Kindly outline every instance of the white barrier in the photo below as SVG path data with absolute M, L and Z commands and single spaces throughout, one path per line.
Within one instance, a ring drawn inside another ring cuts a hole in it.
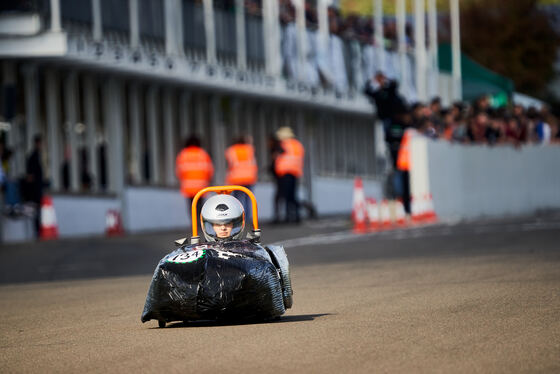
M 470 219 L 487 216 L 500 216 L 530 214 L 538 210 L 551 209 L 560 209 L 560 169 L 558 165 L 560 158 L 560 146 L 543 146 L 529 145 L 519 148 L 508 146 L 465 145 L 451 144 L 442 140 L 436 141 L 421 137 L 414 140 L 411 147 L 413 162 L 410 174 L 412 195 L 432 192 L 436 212 L 441 219 Z

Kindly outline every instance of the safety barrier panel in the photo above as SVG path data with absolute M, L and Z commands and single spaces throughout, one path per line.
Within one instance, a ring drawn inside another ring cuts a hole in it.
M 413 140 L 411 147 L 413 164 L 410 174 L 412 197 L 432 193 L 435 210 L 439 217 L 445 219 L 471 219 L 483 217 L 531 214 L 539 210 L 560 209 L 560 169 L 557 164 L 560 159 L 560 146 L 550 145 L 546 146 L 530 145 L 517 148 L 510 146 L 461 145 L 419 137 Z

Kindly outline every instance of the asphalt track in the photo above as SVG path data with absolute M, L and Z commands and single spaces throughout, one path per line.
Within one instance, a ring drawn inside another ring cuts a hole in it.
M 177 323 L 160 330 L 156 322 L 140 323 L 140 316 L 153 269 L 158 259 L 170 249 L 169 243 L 178 233 L 143 235 L 106 239 L 70 240 L 33 244 L 6 245 L 0 248 L 0 373 L 91 372 L 188 372 L 204 373 L 227 372 L 308 372 L 317 373 L 428 372 L 500 373 L 525 372 L 560 372 L 560 215 L 416 228 L 356 236 L 348 231 L 346 223 L 332 220 L 309 223 L 298 227 L 264 227 L 264 242 L 280 242 L 286 245 L 291 264 L 294 289 L 294 305 L 279 322 L 245 324 Z

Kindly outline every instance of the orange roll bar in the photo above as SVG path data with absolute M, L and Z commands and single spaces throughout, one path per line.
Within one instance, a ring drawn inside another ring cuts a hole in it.
M 242 191 L 250 197 L 252 204 L 252 210 L 253 230 L 258 230 L 258 213 L 256 199 L 254 195 L 248 188 L 241 186 L 231 185 L 226 186 L 215 186 L 207 187 L 199 191 L 194 197 L 193 202 L 191 207 L 192 227 L 192 236 L 197 238 L 198 234 L 198 229 L 197 206 L 199 198 L 206 193 L 211 192 L 215 192 L 219 194 L 229 194 L 235 190 Z

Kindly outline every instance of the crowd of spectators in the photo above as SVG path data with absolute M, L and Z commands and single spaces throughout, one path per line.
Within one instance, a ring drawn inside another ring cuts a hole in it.
M 374 38 L 375 28 L 372 17 L 363 15 L 355 14 L 343 15 L 339 8 L 330 6 L 328 10 L 330 32 L 346 40 L 357 40 L 362 43 L 375 44 Z M 396 50 L 397 42 L 397 31 L 395 19 L 393 19 L 383 21 L 383 29 L 385 49 Z M 280 15 L 280 19 L 283 24 L 294 22 L 295 18 L 295 9 L 291 0 L 279 0 Z M 306 28 L 309 30 L 318 30 L 318 18 L 316 6 L 310 2 L 306 0 L 305 7 Z M 257 16 L 262 15 L 262 0 L 245 0 L 246 11 L 250 14 Z M 410 47 L 413 43 L 413 31 L 411 26 L 408 22 L 405 28 L 407 45 Z M 234 0 L 218 0 L 218 2 L 229 3 L 233 8 Z
M 466 102 L 457 102 L 443 109 L 440 98 L 433 98 L 430 103 L 416 103 L 408 104 L 398 91 L 398 82 L 389 79 L 381 73 L 377 73 L 374 79 L 368 81 L 365 86 L 365 94 L 369 96 L 376 108 L 378 117 L 383 123 L 385 139 L 395 161 L 405 129 L 411 127 L 416 129 L 422 134 L 434 139 L 442 139 L 453 143 L 498 145 L 509 144 L 516 146 L 524 144 L 560 144 L 560 121 L 544 103 L 540 108 L 532 107 L 525 107 L 519 104 L 496 107 L 492 106 L 488 96 L 482 96 L 472 103 Z
M 405 121 L 411 121 L 413 126 L 428 137 L 445 140 L 456 143 L 498 145 L 509 144 L 517 146 L 524 144 L 546 144 L 553 143 L 560 144 L 560 131 L 558 118 L 552 114 L 546 106 L 540 108 L 532 107 L 526 108 L 518 104 L 508 107 L 492 108 L 487 96 L 480 98 L 471 104 L 463 103 L 455 103 L 449 108 L 442 108 L 438 98 L 432 100 L 429 105 L 415 104 L 410 108 L 409 114 L 405 115 Z

